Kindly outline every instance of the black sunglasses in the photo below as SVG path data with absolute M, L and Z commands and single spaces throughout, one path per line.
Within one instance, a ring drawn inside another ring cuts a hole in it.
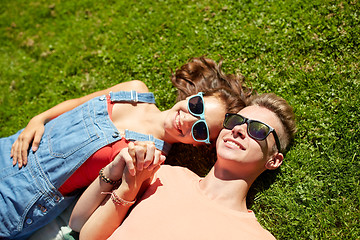
M 203 93 L 199 91 L 199 93 L 188 98 L 188 110 L 193 116 L 197 117 L 201 118 L 200 119 L 196 121 L 193 125 L 191 130 L 193 139 L 198 142 L 204 142 L 208 144 L 210 144 L 210 140 L 209 129 L 207 124 L 205 120 L 204 105 Z
M 278 151 L 281 152 L 280 143 L 278 136 L 276 133 L 275 129 L 274 129 L 270 126 L 260 121 L 248 119 L 238 114 L 228 113 L 225 115 L 225 119 L 223 123 L 224 128 L 231 130 L 237 125 L 241 125 L 245 123 L 247 124 L 247 132 L 249 136 L 256 140 L 262 140 L 266 139 L 269 134 L 273 133 Z

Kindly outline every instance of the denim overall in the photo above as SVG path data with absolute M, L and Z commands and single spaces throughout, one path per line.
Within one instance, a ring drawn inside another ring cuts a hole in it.
M 12 166 L 12 158 L 10 158 L 10 148 L 22 130 L 12 136 L 0 139 L 0 239 L 25 239 L 35 231 L 48 223 L 56 217 L 74 200 L 77 196 L 66 197 L 62 196 L 58 189 L 93 153 L 105 146 L 121 139 L 123 135 L 127 140 L 148 141 L 153 141 L 156 147 L 166 153 L 170 150 L 171 145 L 150 135 L 142 134 L 127 130 L 121 135 L 110 119 L 108 114 L 106 96 L 104 95 L 93 99 L 63 114 L 52 120 L 45 125 L 45 131 L 37 151 L 29 150 L 27 166 L 19 170 L 17 166 Z M 120 92 L 110 93 L 110 99 L 114 102 L 139 102 L 156 103 L 152 93 L 138 93 L 134 91 L 128 92 Z

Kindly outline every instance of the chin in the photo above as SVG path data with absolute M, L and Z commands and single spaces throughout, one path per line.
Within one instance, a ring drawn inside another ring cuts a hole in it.
M 237 161 L 238 157 L 239 159 L 239 154 L 226 152 L 217 151 L 217 156 L 218 160 L 220 159 L 232 161 Z

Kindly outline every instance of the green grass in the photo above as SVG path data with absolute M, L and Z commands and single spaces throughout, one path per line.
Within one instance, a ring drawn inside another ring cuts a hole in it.
M 31 117 L 64 100 L 78 97 L 123 81 L 134 79 L 143 80 L 156 95 L 158 105 L 164 110 L 175 102 L 175 90 L 171 85 L 169 78 L 171 71 L 185 63 L 189 58 L 204 55 L 219 60 L 221 55 L 225 60 L 224 67 L 226 72 L 244 74 L 258 92 L 274 92 L 288 100 L 295 109 L 298 127 L 298 133 L 293 147 L 288 154 L 275 183 L 256 194 L 252 207 L 261 223 L 279 239 L 358 239 L 360 235 L 359 210 L 360 195 L 359 182 L 360 171 L 359 156 L 360 128 L 359 119 L 360 107 L 359 50 L 360 28 L 360 4 L 358 0 L 342 1 L 311 0 L 257 1 L 217 1 L 213 0 L 195 1 L 164 0 L 160 1 L 92 1 L 88 0 L 68 1 L 1 0 L 0 8 L 0 136 L 7 136 L 26 126 Z

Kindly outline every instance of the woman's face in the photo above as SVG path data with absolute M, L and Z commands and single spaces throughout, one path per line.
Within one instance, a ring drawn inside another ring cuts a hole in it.
M 186 100 L 182 100 L 177 103 L 169 110 L 165 123 L 165 130 L 166 134 L 172 143 L 179 142 L 189 144 L 197 145 L 202 143 L 195 141 L 192 136 L 192 131 L 193 124 L 201 118 L 191 114 L 188 109 L 188 97 Z M 223 102 L 216 97 L 212 96 L 207 97 L 203 97 L 205 104 L 205 120 L 209 129 L 210 141 L 212 141 L 216 139 L 219 133 L 222 128 L 222 125 L 226 111 L 225 107 Z

